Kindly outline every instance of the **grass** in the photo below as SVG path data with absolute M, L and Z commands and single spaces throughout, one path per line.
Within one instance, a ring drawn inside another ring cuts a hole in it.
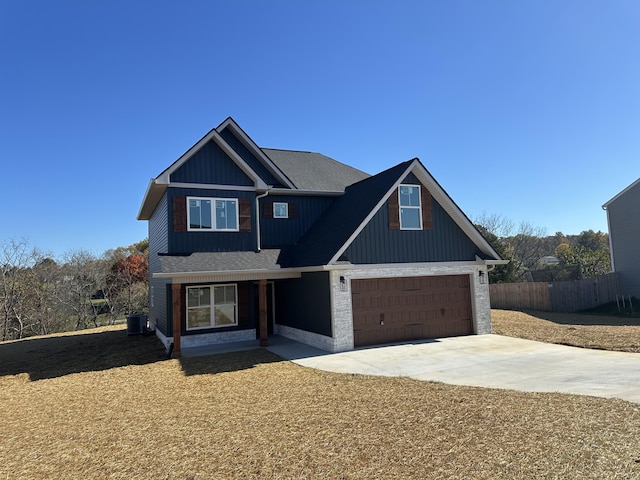
M 122 325 L 73 334 L 36 338 L 0 344 L 0 479 L 178 479 L 193 480 L 239 478 L 322 479 L 428 478 L 433 479 L 521 479 L 548 478 L 625 479 L 640 478 L 640 405 L 619 400 L 557 394 L 525 393 L 439 384 L 406 379 L 333 374 L 300 367 L 263 350 L 167 361 L 161 344 L 153 337 L 127 336 Z M 512 323 L 501 318 L 496 325 Z
M 640 318 L 598 315 L 594 314 L 575 314 L 544 312 L 522 312 L 503 310 L 492 310 L 493 332 L 498 334 L 540 341 L 588 348 L 640 353 Z

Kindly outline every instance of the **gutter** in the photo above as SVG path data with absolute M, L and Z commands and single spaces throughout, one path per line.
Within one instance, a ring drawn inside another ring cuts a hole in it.
M 272 187 L 270 185 L 264 193 L 256 196 L 256 219 L 257 241 L 257 252 L 261 252 L 261 243 L 260 236 L 261 238 L 260 221 L 260 217 L 259 200 L 268 196 Z

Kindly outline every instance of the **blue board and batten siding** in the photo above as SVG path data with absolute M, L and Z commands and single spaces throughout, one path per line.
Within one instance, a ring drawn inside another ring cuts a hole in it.
M 308 272 L 302 274 L 299 279 L 282 280 L 275 283 L 275 301 L 276 323 L 303 330 L 327 336 L 332 336 L 331 320 L 330 287 L 329 272 Z
M 221 136 L 247 164 L 266 184 L 276 187 L 282 186 L 278 180 L 275 177 L 264 165 L 234 134 L 228 127 L 219 133 Z
M 222 149 L 212 140 L 207 143 L 174 172 L 171 175 L 171 182 L 227 185 L 246 186 L 253 186 L 254 183 Z
M 161 270 L 158 254 L 168 252 L 168 195 L 165 193 L 148 222 L 149 244 L 149 272 L 150 276 L 149 285 L 149 313 L 150 319 L 164 335 L 168 335 L 167 297 L 166 292 L 168 281 L 164 279 L 153 278 L 153 273 L 159 273 Z
M 355 264 L 410 263 L 431 262 L 474 261 L 476 255 L 482 255 L 478 248 L 436 201 L 432 199 L 432 216 L 433 228 L 428 230 L 393 230 L 389 228 L 389 209 L 386 203 L 379 210 L 346 250 L 343 258 Z
M 261 243 L 263 248 L 279 248 L 286 246 L 294 245 L 333 201 L 333 197 L 270 195 L 260 200 L 260 216 Z M 265 209 L 272 209 L 273 202 L 281 202 L 289 204 L 289 218 L 265 218 Z
M 256 225 L 255 218 L 255 193 L 243 191 L 213 190 L 192 188 L 169 188 L 168 192 L 170 205 L 174 196 L 195 197 L 226 198 L 245 198 L 250 200 L 251 214 L 251 232 L 234 231 L 230 232 L 198 231 L 177 231 L 173 228 L 174 222 L 174 213 L 171 207 L 168 212 L 169 221 L 168 246 L 168 253 L 175 254 L 186 254 L 196 252 L 252 251 L 257 249 Z
M 618 275 L 621 294 L 630 295 L 640 298 L 640 256 L 638 252 L 640 244 L 640 183 L 638 183 L 607 205 L 607 211 L 611 241 L 614 269 Z

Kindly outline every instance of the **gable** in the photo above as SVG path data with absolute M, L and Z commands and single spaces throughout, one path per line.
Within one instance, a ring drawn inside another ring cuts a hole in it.
M 408 263 L 435 262 L 474 261 L 477 256 L 482 256 L 481 251 L 470 239 L 440 205 L 429 194 L 431 226 L 420 230 L 402 230 L 393 227 L 397 220 L 397 209 L 395 212 L 396 218 L 392 218 L 394 211 L 388 204 L 398 197 L 392 194 L 383 207 L 379 209 L 342 255 L 341 259 L 356 264 Z M 409 183 L 406 179 L 403 183 Z
M 238 154 L 264 181 L 268 185 L 276 187 L 284 187 L 280 181 L 270 172 L 261 160 L 257 158 L 255 154 L 248 148 L 244 144 L 231 130 L 230 128 L 225 128 L 220 131 L 220 135 Z
M 254 182 L 250 179 L 228 155 L 220 148 L 216 142 L 210 140 L 186 161 L 170 174 L 170 181 L 181 183 L 208 184 L 245 186 L 252 186 Z

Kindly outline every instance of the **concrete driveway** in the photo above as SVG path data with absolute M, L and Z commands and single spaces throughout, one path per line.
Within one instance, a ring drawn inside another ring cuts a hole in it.
M 402 376 L 425 381 L 435 381 L 449 384 L 507 389 L 532 392 L 557 392 L 623 399 L 640 404 L 640 354 L 594 350 L 543 343 L 490 334 L 437 339 L 433 340 L 367 348 L 346 352 L 331 354 L 285 339 L 275 342 L 268 348 L 275 353 L 300 365 L 332 372 L 388 376 Z

